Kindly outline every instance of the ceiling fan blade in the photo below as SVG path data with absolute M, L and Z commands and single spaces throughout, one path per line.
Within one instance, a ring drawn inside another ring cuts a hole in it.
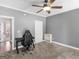
M 48 0 L 47 4 L 50 6 L 50 4 L 51 6 L 53 2 L 54 4 L 55 0 Z
M 60 9 L 64 7 L 60 6 L 53 6 L 50 8 L 53 8 Z
M 35 13 L 38 13 L 42 11 L 43 9 L 40 10 Z
M 44 0 L 46 4 L 47 3 L 52 3 L 56 0 Z
M 39 7 L 44 7 L 42 6 L 36 5 L 32 5 L 32 6 Z
M 56 0 L 52 0 L 52 3 L 56 2 L 54 1 Z
M 50 4 L 54 3 L 55 0 L 48 0 L 48 3 L 52 3 Z

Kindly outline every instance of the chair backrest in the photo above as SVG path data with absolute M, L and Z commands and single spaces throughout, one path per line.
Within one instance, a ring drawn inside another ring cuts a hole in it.
M 25 30 L 25 32 L 23 36 L 22 45 L 24 46 L 31 45 L 33 43 L 33 39 L 32 35 L 29 30 Z

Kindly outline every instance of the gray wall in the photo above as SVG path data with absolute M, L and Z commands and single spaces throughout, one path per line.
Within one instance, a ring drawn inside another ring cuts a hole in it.
M 14 24 L 15 37 L 17 37 L 16 33 L 18 29 L 19 30 L 20 30 L 22 34 L 25 29 L 29 29 L 33 35 L 34 37 L 35 33 L 35 28 L 34 24 L 35 26 L 34 21 L 37 20 L 42 20 L 44 24 L 44 34 L 46 30 L 46 19 L 42 17 L 30 14 L 25 13 L 20 11 L 10 9 L 2 7 L 0 7 L 0 15 L 10 16 L 14 17 L 14 21 L 15 19 Z M 23 15 L 26 14 L 26 16 Z
M 46 24 L 47 28 L 46 27 L 47 31 L 46 29 L 47 33 L 52 33 L 54 36 L 54 41 L 55 41 L 66 44 L 76 47 L 79 47 L 79 9 L 75 9 L 77 10 L 74 10 L 64 13 L 53 16 L 48 17 L 46 20 Z

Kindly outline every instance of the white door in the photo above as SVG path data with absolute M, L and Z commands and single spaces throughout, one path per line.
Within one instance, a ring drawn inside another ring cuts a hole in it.
M 35 22 L 35 43 L 42 42 L 43 40 L 43 21 L 37 20 Z

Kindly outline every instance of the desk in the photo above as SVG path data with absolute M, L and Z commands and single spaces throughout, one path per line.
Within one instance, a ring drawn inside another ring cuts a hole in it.
M 18 43 L 22 41 L 22 38 L 15 38 L 16 42 L 16 47 L 17 55 L 19 53 L 18 44 Z
M 16 48 L 17 54 L 19 54 L 18 43 L 22 41 L 23 38 L 15 38 L 16 42 Z M 33 44 L 33 48 L 35 48 L 34 41 L 31 43 Z M 34 39 L 34 37 L 31 38 Z

